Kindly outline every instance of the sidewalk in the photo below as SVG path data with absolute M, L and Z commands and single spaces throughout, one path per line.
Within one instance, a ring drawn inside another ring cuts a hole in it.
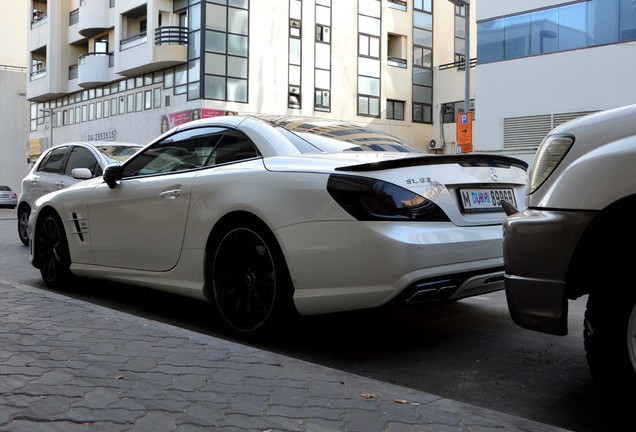
M 27 286 L 0 282 L 0 432 L 146 431 L 150 432 L 243 431 L 325 431 L 363 432 L 480 431 L 564 431 L 558 428 L 328 368 L 138 317 Z

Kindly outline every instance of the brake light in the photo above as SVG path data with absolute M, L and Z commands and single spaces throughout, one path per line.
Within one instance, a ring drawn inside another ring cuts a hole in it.
M 423 197 L 397 185 L 376 179 L 355 176 L 339 175 L 331 175 L 328 181 L 327 190 L 337 203 L 357 220 L 366 221 L 414 221 L 445 222 L 450 221 L 446 214 L 434 203 Z

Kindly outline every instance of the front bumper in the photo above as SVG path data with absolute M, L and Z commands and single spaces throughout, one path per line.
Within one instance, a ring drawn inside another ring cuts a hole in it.
M 525 328 L 541 332 L 559 335 L 567 335 L 567 275 L 572 257 L 579 241 L 596 212 L 582 212 L 527 209 L 506 219 L 503 226 L 503 252 L 505 273 L 504 279 L 507 301 L 511 317 L 515 323 Z

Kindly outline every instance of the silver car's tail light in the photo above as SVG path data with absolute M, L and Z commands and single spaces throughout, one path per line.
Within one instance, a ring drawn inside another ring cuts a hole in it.
M 423 197 L 397 185 L 376 179 L 355 176 L 339 175 L 331 175 L 328 182 L 327 189 L 330 194 L 339 205 L 355 218 L 362 221 L 397 221 L 401 220 L 408 221 L 449 222 L 449 219 L 439 206 Z

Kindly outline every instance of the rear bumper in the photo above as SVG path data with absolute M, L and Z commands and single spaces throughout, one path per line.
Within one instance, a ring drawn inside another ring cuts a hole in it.
M 504 266 L 505 270 L 504 281 L 508 306 L 513 321 L 522 327 L 541 332 L 559 335 L 567 335 L 567 275 L 571 260 L 578 243 L 587 226 L 597 213 L 593 212 L 544 211 L 528 209 L 507 218 L 503 226 L 504 238 L 503 242 Z

